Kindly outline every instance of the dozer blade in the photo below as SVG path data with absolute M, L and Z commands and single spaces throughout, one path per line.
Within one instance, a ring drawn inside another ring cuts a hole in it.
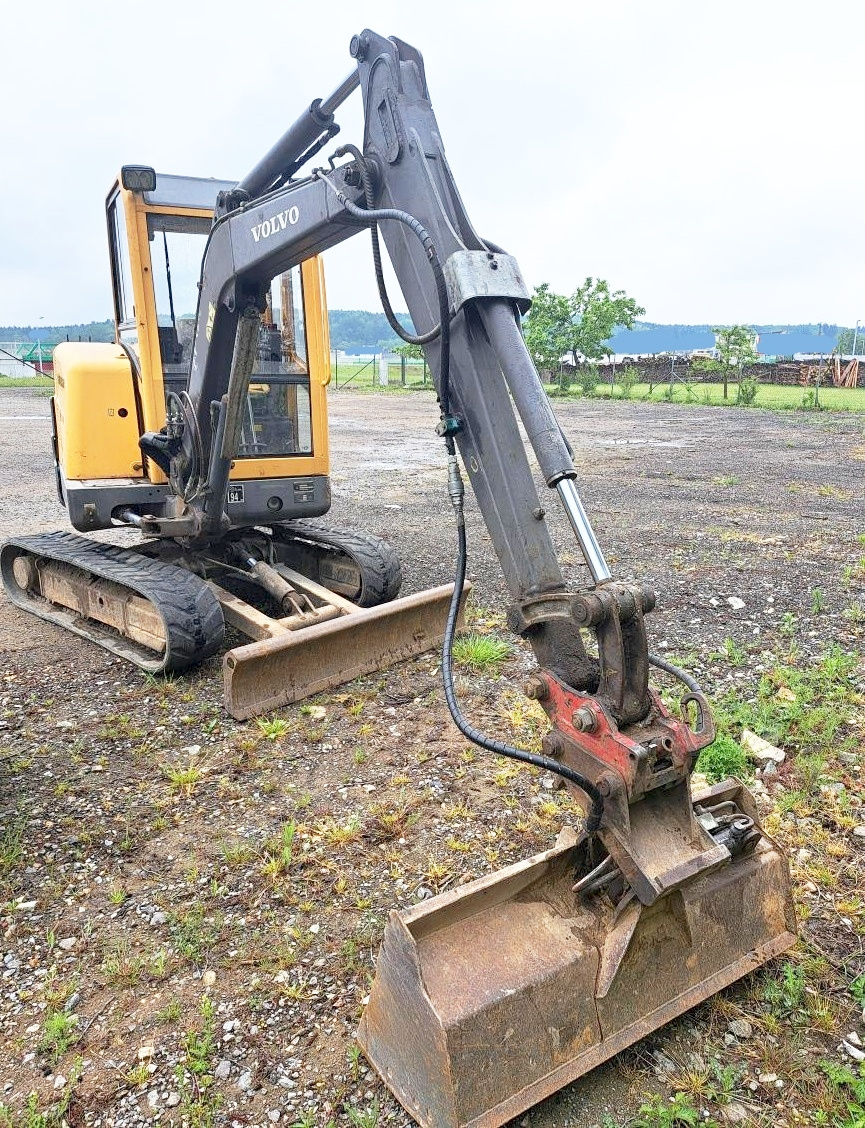
M 414 656 L 441 644 L 454 585 L 443 585 L 367 609 L 356 609 L 338 618 L 237 647 L 226 653 L 223 665 L 225 706 L 234 717 L 242 721 Z M 466 583 L 460 608 L 460 623 L 470 585 Z
M 496 1128 L 795 943 L 795 920 L 787 864 L 777 847 L 763 835 L 753 853 L 739 855 L 724 866 L 686 882 L 648 908 L 633 899 L 617 912 L 605 898 L 580 902 L 572 890 L 578 841 L 572 831 L 563 831 L 553 849 L 407 910 L 391 912 L 377 964 L 376 976 L 357 1036 L 368 1059 L 407 1111 L 423 1128 Z M 731 798 L 744 807 L 754 807 L 741 784 L 729 780 L 697 798 L 717 802 Z

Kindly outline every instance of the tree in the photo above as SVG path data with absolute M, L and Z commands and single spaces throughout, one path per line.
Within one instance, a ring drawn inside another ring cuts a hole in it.
M 621 290 L 611 292 L 608 281 L 587 277 L 584 283 L 568 299 L 570 318 L 565 337 L 567 344 L 565 350 L 571 352 L 575 366 L 579 356 L 589 360 L 596 360 L 613 352 L 606 343 L 617 327 L 631 329 L 637 317 L 645 313 L 645 309 Z
M 408 359 L 421 360 L 425 360 L 425 354 L 421 345 L 407 342 L 394 347 L 393 351 L 397 354 Z
M 567 349 L 564 335 L 570 320 L 570 310 L 568 300 L 565 296 L 552 292 L 547 283 L 543 283 L 534 290 L 531 309 L 522 322 L 526 345 L 536 367 L 543 371 L 554 371 L 559 369 L 562 355 Z
M 715 328 L 714 331 L 719 358 L 723 371 L 723 391 L 724 399 L 728 399 L 728 376 L 730 367 L 737 367 L 740 380 L 743 365 L 757 362 L 756 333 L 747 325 L 735 325 L 729 327 Z
M 422 345 L 406 342 L 394 347 L 393 351 L 400 356 L 401 364 L 401 384 L 406 385 L 406 365 L 409 360 L 419 360 L 423 361 L 423 383 L 426 384 L 427 370 L 426 358 Z
M 580 357 L 591 360 L 610 354 L 611 350 L 606 343 L 617 327 L 632 328 L 634 320 L 646 311 L 622 291 L 611 291 L 607 281 L 590 277 L 569 297 L 552 292 L 546 282 L 535 288 L 531 309 L 523 322 L 525 341 L 536 367 L 548 371 L 558 368 L 563 354 L 571 353 L 575 366 Z
M 865 327 L 860 326 L 856 329 L 843 329 L 839 331 L 837 345 L 838 350 L 841 355 L 850 354 L 861 355 L 865 354 Z

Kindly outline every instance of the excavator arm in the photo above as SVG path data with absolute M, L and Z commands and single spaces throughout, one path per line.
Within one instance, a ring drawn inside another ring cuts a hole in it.
M 645 621 L 656 595 L 642 585 L 614 581 L 580 500 L 573 459 L 521 336 L 519 317 L 530 301 L 515 259 L 476 233 L 456 188 L 431 104 L 422 57 L 406 43 L 364 30 L 350 45 L 357 67 L 328 100 L 313 103 L 251 173 L 220 198 L 204 262 L 187 406 L 141 444 L 168 472 L 176 494 L 176 510 L 145 530 L 160 536 L 214 537 L 228 526 L 224 499 L 268 285 L 279 272 L 371 226 L 380 230 L 435 381 L 442 412 L 438 427 L 449 452 L 449 491 L 464 537 L 458 450 L 510 590 L 509 625 L 532 644 L 540 668 L 525 689 L 542 704 L 553 724 L 537 757 L 479 735 L 448 702 L 463 733 L 495 751 L 529 760 L 560 774 L 588 814 L 586 834 L 513 871 L 391 917 L 360 1039 L 375 1067 L 416 1119 L 430 1126 L 498 1125 L 794 942 L 795 928 L 784 858 L 759 829 L 752 799 L 734 780 L 696 801 L 688 783 L 699 751 L 715 737 L 708 707 L 694 680 L 649 653 Z M 589 581 L 577 592 L 565 584 L 520 431 L 522 423 L 547 488 L 562 505 L 584 556 Z M 364 146 L 338 149 L 328 167 L 296 181 L 297 170 L 336 133 L 333 110 L 359 85 L 364 111 Z M 650 665 L 661 666 L 686 686 L 679 716 L 649 684 Z

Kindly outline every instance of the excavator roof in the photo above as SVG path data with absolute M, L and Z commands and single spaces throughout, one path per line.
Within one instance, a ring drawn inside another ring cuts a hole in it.
M 151 205 L 180 207 L 213 210 L 215 206 L 218 193 L 235 188 L 237 181 L 232 181 L 157 173 L 142 166 L 125 166 L 123 173 L 130 167 L 135 167 L 137 172 L 146 171 L 152 175 L 148 178 L 151 184 L 155 178 L 155 190 L 144 190 L 142 194 L 146 203 Z

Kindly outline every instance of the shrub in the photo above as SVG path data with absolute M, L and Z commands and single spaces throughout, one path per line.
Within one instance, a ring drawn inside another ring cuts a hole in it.
M 736 403 L 740 405 L 750 406 L 756 401 L 759 386 L 755 378 L 749 376 L 745 376 L 740 379 L 738 386 Z
M 593 395 L 600 381 L 600 376 L 597 367 L 593 365 L 587 365 L 580 369 L 578 377 L 582 394 L 588 397 Z
M 626 399 L 630 398 L 633 389 L 639 379 L 639 371 L 634 365 L 629 365 L 624 368 L 620 374 L 619 379 L 622 398 Z

